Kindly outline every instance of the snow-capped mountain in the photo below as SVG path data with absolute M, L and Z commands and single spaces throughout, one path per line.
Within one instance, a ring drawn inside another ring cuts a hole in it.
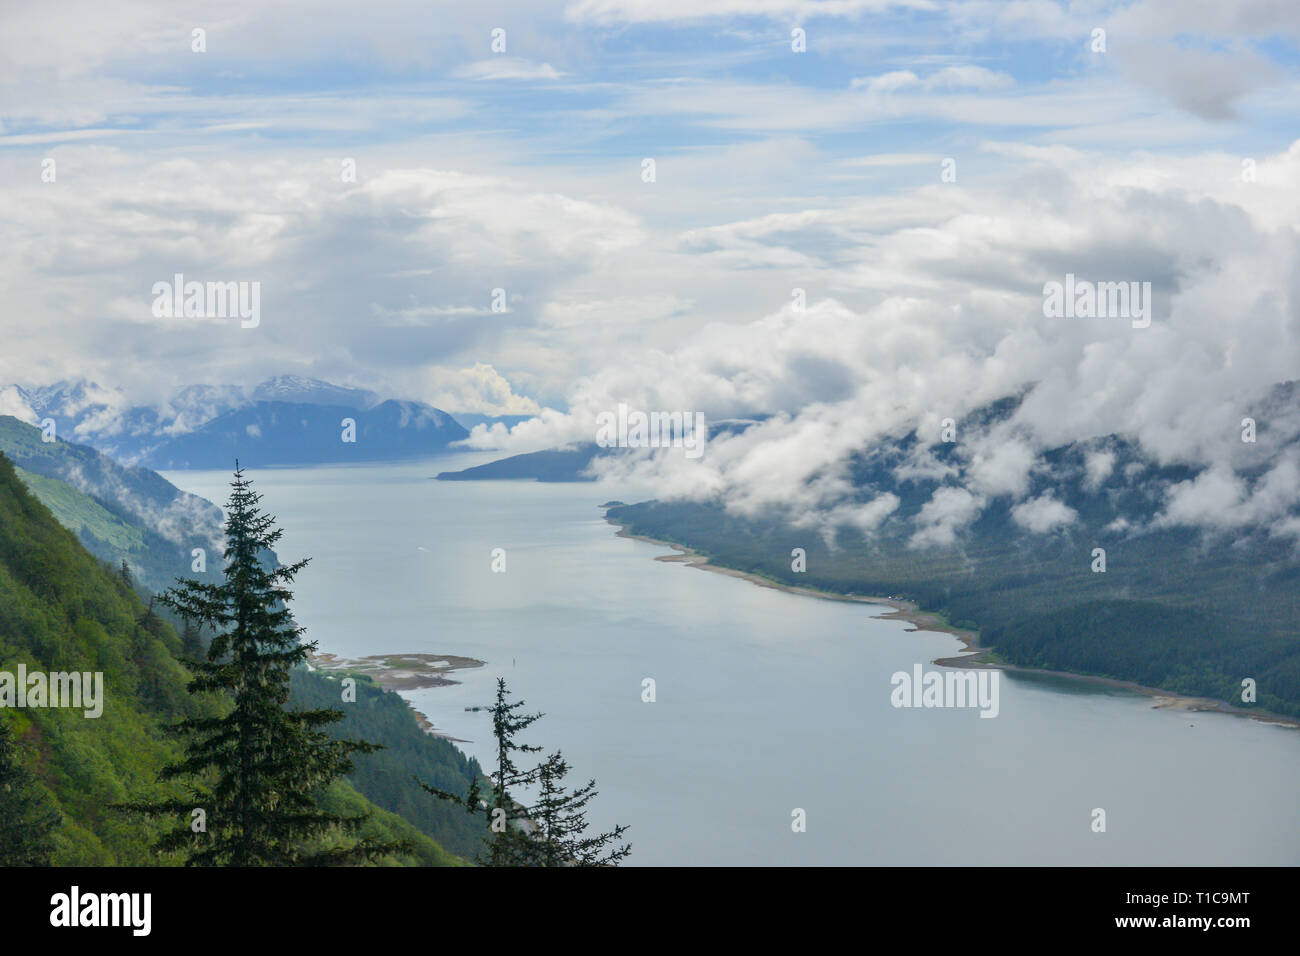
M 247 465 L 316 463 L 422 457 L 468 435 L 448 413 L 419 402 L 383 400 L 374 392 L 295 375 L 283 375 L 249 389 L 232 385 L 190 385 L 156 405 L 134 405 L 120 392 L 85 381 L 64 381 L 42 386 L 0 388 L 0 411 L 32 424 L 52 421 L 57 437 L 96 448 L 125 463 L 163 467 L 228 467 L 236 455 Z M 353 421 L 354 441 L 344 440 L 345 418 Z
M 351 408 L 364 409 L 370 408 L 382 401 L 379 395 L 369 390 L 340 386 L 317 379 L 293 375 L 282 375 L 268 380 L 255 387 L 252 393 L 253 401 L 274 401 L 306 404 L 343 406 Z

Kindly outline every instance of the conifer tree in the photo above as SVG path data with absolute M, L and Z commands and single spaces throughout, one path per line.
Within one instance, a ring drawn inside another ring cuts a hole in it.
M 566 791 L 561 783 L 569 768 L 558 751 L 538 766 L 523 770 L 515 761 L 515 754 L 540 752 L 540 747 L 518 743 L 516 736 L 544 715 L 515 713 L 526 705 L 523 700 L 509 702 L 505 680 L 498 677 L 496 702 L 490 709 L 498 759 L 489 802 L 483 800 L 476 780 L 471 784 L 469 795 L 463 798 L 421 782 L 421 786 L 431 794 L 462 806 L 467 812 L 486 814 L 490 820 L 486 855 L 478 861 L 488 866 L 577 866 L 616 865 L 630 853 L 630 846 L 609 847 L 621 838 L 627 827 L 622 825 L 607 833 L 587 837 L 586 806 L 596 794 L 594 780 L 576 791 Z M 516 797 L 522 789 L 536 785 L 539 791 L 538 801 L 529 807 Z
M 181 641 L 182 653 L 187 661 L 191 661 L 200 657 L 203 653 L 203 642 L 199 627 L 191 620 L 184 620 L 182 626 Z
M 539 797 L 528 812 L 538 828 L 535 841 L 537 866 L 615 866 L 631 852 L 630 844 L 617 845 L 628 827 L 621 825 L 611 831 L 588 836 L 587 806 L 598 793 L 594 779 L 571 791 L 564 788 L 563 781 L 570 768 L 558 750 L 549 756 L 539 767 Z
M 340 848 L 308 850 L 304 847 L 358 829 L 366 817 L 341 817 L 320 809 L 315 798 L 330 782 L 352 770 L 351 754 L 379 749 L 373 744 L 333 741 L 319 728 L 344 718 L 340 710 L 289 711 L 290 670 L 306 660 L 316 644 L 303 642 L 288 606 L 293 594 L 288 588 L 307 560 L 269 570 L 264 561 L 282 534 L 237 464 L 227 509 L 224 580 L 219 584 L 182 579 L 159 599 L 187 621 L 210 626 L 214 632 L 205 660 L 195 662 L 190 691 L 226 694 L 229 710 L 220 716 L 197 716 L 181 721 L 175 729 L 191 737 L 182 760 L 163 769 L 161 780 L 185 779 L 191 798 L 131 805 L 131 809 L 155 815 L 180 814 L 184 822 L 158 840 L 157 849 L 186 851 L 189 865 L 315 865 L 371 859 L 406 848 L 402 844 L 380 845 L 364 840 Z M 195 832 L 195 809 L 203 811 L 204 827 Z
M 18 745 L 13 735 L 9 719 L 0 716 L 0 867 L 50 865 L 54 848 L 53 833 L 61 820 L 60 814 L 36 788 L 34 778 L 21 763 Z
M 515 738 L 523 730 L 542 717 L 542 714 L 517 714 L 525 705 L 523 699 L 510 703 L 504 679 L 498 678 L 496 701 L 490 709 L 497 756 L 496 770 L 492 775 L 492 785 L 488 801 L 484 801 L 477 781 L 473 781 L 468 795 L 462 798 L 421 782 L 423 788 L 434 795 L 462 806 L 470 813 L 482 813 L 487 815 L 489 834 L 486 838 L 486 854 L 478 861 L 489 866 L 527 866 L 533 854 L 527 832 L 531 825 L 524 808 L 513 796 L 516 788 L 535 782 L 538 776 L 538 768 L 521 770 L 515 762 L 515 754 L 537 752 L 542 748 L 518 743 Z

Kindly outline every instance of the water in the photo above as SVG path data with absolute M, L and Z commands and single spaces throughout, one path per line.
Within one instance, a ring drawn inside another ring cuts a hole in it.
M 629 823 L 634 864 L 1061 864 L 1300 865 L 1300 733 L 1226 715 L 1151 709 L 1151 699 L 1082 682 L 1002 675 L 999 717 L 983 720 L 971 709 L 894 709 L 890 675 L 959 651 L 957 639 L 877 619 L 883 608 L 793 595 L 723 575 L 652 560 L 664 547 L 617 537 L 597 504 L 654 497 L 649 489 L 522 482 L 437 482 L 429 476 L 494 457 L 458 454 L 434 462 L 265 470 L 251 476 L 285 529 L 281 560 L 314 559 L 300 577 L 293 610 L 323 650 L 350 657 L 389 652 L 452 654 L 484 659 L 487 666 L 454 674 L 462 684 L 406 694 L 442 731 L 467 741 L 462 747 L 489 767 L 489 716 L 463 707 L 490 703 L 498 675 L 544 717 L 523 741 L 563 750 L 578 778 L 599 781 L 590 819 L 600 827 Z M 224 504 L 229 474 L 177 471 L 166 476 L 180 487 Z M 493 548 L 506 549 L 507 572 L 491 572 Z M 642 703 L 642 680 L 655 679 L 657 702 Z M 1094 807 L 1106 812 L 1106 833 L 1092 832 Z M 807 831 L 791 832 L 794 809 L 806 812 Z

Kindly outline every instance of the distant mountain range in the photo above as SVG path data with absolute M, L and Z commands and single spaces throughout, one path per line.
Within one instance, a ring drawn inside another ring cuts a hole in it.
M 468 431 L 448 413 L 421 402 L 384 400 L 374 392 L 297 376 L 279 376 L 248 390 L 235 386 L 190 385 L 156 406 L 125 404 L 118 393 L 81 380 L 32 388 L 10 386 L 5 407 L 35 423 L 52 419 L 58 437 L 92 446 L 123 462 L 155 468 L 231 468 L 236 458 L 248 467 L 410 459 L 429 456 L 468 436 Z M 475 415 L 475 423 L 497 421 Z

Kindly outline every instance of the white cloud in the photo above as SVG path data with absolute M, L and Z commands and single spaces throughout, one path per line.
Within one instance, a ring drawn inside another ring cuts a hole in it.
M 528 397 L 515 394 L 512 390 L 509 381 L 490 365 L 477 362 L 473 367 L 460 369 L 433 368 L 429 373 L 428 403 L 452 413 L 465 412 L 497 416 L 538 414 L 541 410 L 537 403 Z
M 930 546 L 942 548 L 951 547 L 956 543 L 959 532 L 978 516 L 984 501 L 963 488 L 943 487 L 936 490 L 931 498 L 922 508 L 917 520 L 919 528 L 911 537 L 910 544 L 917 548 Z
M 12 416 L 22 421 L 33 425 L 38 423 L 39 418 L 22 397 L 15 386 L 0 387 L 0 415 Z
M 1078 512 L 1049 495 L 1043 495 L 1021 503 L 1012 508 L 1011 517 L 1016 524 L 1036 534 L 1043 534 L 1071 524 L 1076 520 Z
M 936 185 L 858 203 L 734 222 L 691 234 L 688 248 L 707 262 L 727 261 L 739 276 L 775 272 L 774 299 L 797 281 L 814 291 L 804 312 L 785 306 L 749 322 L 710 324 L 666 349 L 637 352 L 581 379 L 567 393 L 569 409 L 496 438 L 507 449 L 531 450 L 584 436 L 595 413 L 623 402 L 638 408 L 702 409 L 711 418 L 773 416 L 737 436 L 711 441 L 701 461 L 686 464 L 668 455 L 623 461 L 617 473 L 655 478 L 666 497 L 721 498 L 743 515 L 782 509 L 797 520 L 844 520 L 848 494 L 845 467 L 849 454 L 916 427 L 937 442 L 940 418 L 959 419 L 997 399 L 1024 390 L 1023 404 L 1005 421 L 989 427 L 962 426 L 957 441 L 968 487 L 946 489 L 925 506 L 914 541 L 919 545 L 951 542 L 979 509 L 1000 496 L 1022 505 L 1046 449 L 1114 434 L 1131 439 L 1152 462 L 1216 466 L 1213 477 L 1173 492 L 1168 520 L 1205 524 L 1265 516 L 1287 507 L 1287 462 L 1277 462 L 1250 495 L 1234 468 L 1269 461 L 1265 445 L 1243 460 L 1237 425 L 1275 383 L 1295 378 L 1300 367 L 1300 323 L 1285 293 L 1300 261 L 1292 224 L 1300 198 L 1288 175 L 1300 176 L 1300 145 L 1259 160 L 1260 178 L 1246 188 L 1234 157 L 1207 156 L 1157 164 L 1141 155 L 1120 159 L 1051 151 L 1027 157 L 1023 174 L 971 190 Z M 1068 272 L 1101 280 L 1148 279 L 1156 292 L 1153 324 L 1140 330 L 1124 319 L 1044 319 L 1041 283 Z M 1015 512 L 1025 527 L 1051 529 L 1072 519 L 1065 504 L 1041 496 Z M 1094 488 L 1115 468 L 1112 452 L 1094 449 L 1085 459 L 1085 480 Z M 921 454 L 898 472 L 942 476 L 947 468 Z M 844 300 L 815 295 L 831 286 Z
M 469 79 L 498 80 L 555 80 L 565 75 L 557 70 L 548 63 L 539 63 L 520 58 L 500 56 L 474 62 L 459 69 L 456 75 Z
M 727 17 L 764 17 L 784 21 L 799 22 L 818 17 L 841 17 L 856 18 L 868 13 L 879 12 L 893 8 L 934 9 L 936 5 L 932 0 L 576 0 L 565 8 L 565 16 L 574 22 L 617 23 L 637 23 L 679 21 Z
M 1117 456 L 1109 450 L 1102 449 L 1087 453 L 1085 459 L 1085 468 L 1086 472 L 1085 487 L 1090 490 L 1095 490 L 1103 484 L 1113 471 Z
M 872 93 L 889 93 L 901 90 L 916 89 L 927 91 L 942 89 L 964 89 L 983 90 L 1007 88 L 1015 85 L 1014 78 L 1008 74 L 992 71 L 976 65 L 955 65 L 945 67 L 922 78 L 910 70 L 893 71 L 874 77 L 854 78 L 850 84 L 853 89 L 864 89 Z

